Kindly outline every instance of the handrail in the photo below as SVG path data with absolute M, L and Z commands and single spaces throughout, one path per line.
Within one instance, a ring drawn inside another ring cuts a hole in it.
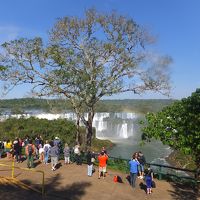
M 0 163 L 0 166 L 4 166 L 9 167 L 12 169 L 12 179 L 14 176 L 14 169 L 22 169 L 22 170 L 35 172 L 42 173 L 42 192 L 41 190 L 42 195 L 44 196 L 44 191 L 45 193 L 44 188 L 44 171 L 40 170 L 31 169 L 20 167 L 18 167 L 14 166 L 13 162 L 12 161 L 12 166 Z M 28 187 L 31 189 L 37 192 L 41 192 L 39 191 L 33 188 Z
M 196 170 L 192 170 L 181 168 L 179 168 L 167 165 L 158 164 L 150 163 L 146 163 L 153 166 L 155 166 L 167 168 L 173 169 L 181 171 L 192 172 L 190 173 L 195 173 L 198 171 Z
M 190 180 L 188 179 L 195 181 L 196 185 L 197 184 L 199 183 L 198 176 L 198 170 L 192 170 L 180 168 L 167 165 L 152 163 L 145 163 L 148 165 L 158 167 L 158 172 L 156 169 L 156 174 L 158 175 L 158 179 L 161 180 L 163 177 L 163 175 L 167 175 L 169 177 L 177 177 L 177 174 L 176 175 L 172 173 L 162 171 L 162 168 L 164 168 L 180 171 L 188 173 L 191 173 L 195 176 L 181 176 L 179 175 L 178 177 L 182 179 L 185 179 Z M 117 160 L 126 161 L 127 163 L 127 169 L 128 167 L 128 163 L 130 160 L 131 159 L 126 159 L 120 158 L 109 156 L 110 159 Z M 109 160 L 108 163 L 109 165 Z
M 181 171 L 189 172 L 193 173 L 197 173 L 197 170 L 192 170 L 180 168 L 167 165 L 152 163 L 145 163 L 148 165 L 156 166 L 161 167 L 168 168 Z M 118 159 L 123 160 L 128 162 L 130 159 L 128 159 L 113 157 L 109 156 L 109 158 L 114 159 Z

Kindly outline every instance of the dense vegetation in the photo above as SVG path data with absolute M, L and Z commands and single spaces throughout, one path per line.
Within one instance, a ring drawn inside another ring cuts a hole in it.
M 153 138 L 160 140 L 164 144 L 168 145 L 174 149 L 182 152 L 185 154 L 189 155 L 194 159 L 197 169 L 200 170 L 200 125 L 199 127 L 200 121 L 200 89 L 197 89 L 190 97 L 184 98 L 180 101 L 175 102 L 171 105 L 165 108 L 161 111 L 157 113 L 148 113 L 146 116 L 146 123 L 143 129 L 143 141 L 149 141 Z
M 70 121 L 68 121 L 64 119 L 52 120 L 50 121 L 46 119 L 39 119 L 31 117 L 27 119 L 22 118 L 18 119 L 14 118 L 7 119 L 7 120 L 0 123 L 0 134 L 2 138 L 8 138 L 12 139 L 16 137 L 25 138 L 26 134 L 27 135 L 32 138 L 35 138 L 36 135 L 40 135 L 45 139 L 54 139 L 57 135 L 62 141 L 70 143 L 74 143 L 75 139 L 76 127 L 74 123 Z
M 31 117 L 27 119 L 23 118 L 18 119 L 14 118 L 10 118 L 4 121 L 0 122 L 0 139 L 7 140 L 5 139 L 9 139 L 13 140 L 16 137 L 24 138 L 28 135 L 29 137 L 34 139 L 37 135 L 41 135 L 44 140 L 49 139 L 47 140 L 52 140 L 57 136 L 61 139 L 62 143 L 67 143 L 72 147 L 74 144 L 75 146 L 76 128 L 75 123 L 71 121 L 64 119 L 52 120 L 50 121 L 46 119 L 39 119 L 32 117 Z M 99 140 L 95 138 L 93 138 L 92 148 L 94 151 L 98 151 L 104 146 L 108 148 L 112 147 L 112 143 L 110 141 L 106 140 Z M 82 138 L 83 139 L 84 139 L 85 129 L 84 127 L 81 127 L 80 130 Z
M 14 114 L 18 113 L 22 113 L 28 110 L 34 109 L 45 110 L 43 111 L 48 112 L 55 113 L 64 112 L 68 110 L 73 110 L 69 101 L 60 99 L 48 99 L 28 98 L 23 98 L 19 99 L 10 99 L 0 100 L 0 109 L 1 113 L 2 113 L 9 110 L 10 112 Z M 156 112 L 160 110 L 164 107 L 174 102 L 174 100 L 168 99 L 146 99 L 148 100 L 142 99 L 128 99 L 126 100 L 103 100 L 99 102 L 96 106 L 96 111 L 99 112 L 135 112 L 139 113 Z

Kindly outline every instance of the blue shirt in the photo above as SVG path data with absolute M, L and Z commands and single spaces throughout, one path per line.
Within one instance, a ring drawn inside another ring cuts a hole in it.
M 138 168 L 139 162 L 135 160 L 130 160 L 129 162 L 130 172 L 133 173 L 138 173 Z

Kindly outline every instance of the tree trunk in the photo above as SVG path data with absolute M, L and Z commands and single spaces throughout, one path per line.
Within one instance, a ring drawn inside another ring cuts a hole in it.
M 80 118 L 81 117 L 77 116 L 76 125 L 76 143 L 80 143 Z
M 82 120 L 86 128 L 85 141 L 85 148 L 86 150 L 89 146 L 90 148 L 92 143 L 93 131 L 92 126 L 93 122 L 94 112 L 92 111 L 90 112 L 88 112 L 88 118 L 86 121 L 83 116 L 82 119 Z
M 93 132 L 92 127 L 92 122 L 93 120 L 92 119 L 88 117 L 88 119 L 86 129 L 86 145 L 87 147 L 91 147 L 92 141 Z

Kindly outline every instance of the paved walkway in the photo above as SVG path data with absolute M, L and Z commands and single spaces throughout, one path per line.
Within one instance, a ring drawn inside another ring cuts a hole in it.
M 59 167 L 56 171 L 51 171 L 51 166 L 49 165 L 40 164 L 36 162 L 36 166 L 35 170 L 43 170 L 45 173 L 45 191 L 46 195 L 43 199 L 52 200 L 96 200 L 144 200 L 148 199 L 163 200 L 196 200 L 198 199 L 195 192 L 190 188 L 185 188 L 179 185 L 171 184 L 165 181 L 155 180 L 157 186 L 151 195 L 147 195 L 143 189 L 144 183 L 141 179 L 137 179 L 137 186 L 135 189 L 131 188 L 126 178 L 126 175 L 119 172 L 108 170 L 108 173 L 105 179 L 98 179 L 97 170 L 92 177 L 87 177 L 87 165 L 78 166 L 75 164 L 65 165 L 60 160 Z M 39 200 L 41 199 L 41 195 L 35 192 L 27 190 L 16 181 L 10 185 L 8 181 L 4 181 L 1 177 L 0 186 L 0 198 L 5 200 L 9 199 L 19 200 L 17 199 Z M 42 178 L 40 173 L 15 169 L 15 177 L 19 180 L 34 188 L 41 190 L 41 184 Z M 0 177 L 11 176 L 11 171 L 1 166 L 0 171 Z M 123 183 L 117 183 L 113 182 L 114 175 L 119 175 L 122 179 Z M 6 159 L 1 159 L 0 163 L 6 163 L 11 165 L 11 161 L 7 161 Z M 15 164 L 15 166 L 26 167 L 26 161 L 19 164 Z

